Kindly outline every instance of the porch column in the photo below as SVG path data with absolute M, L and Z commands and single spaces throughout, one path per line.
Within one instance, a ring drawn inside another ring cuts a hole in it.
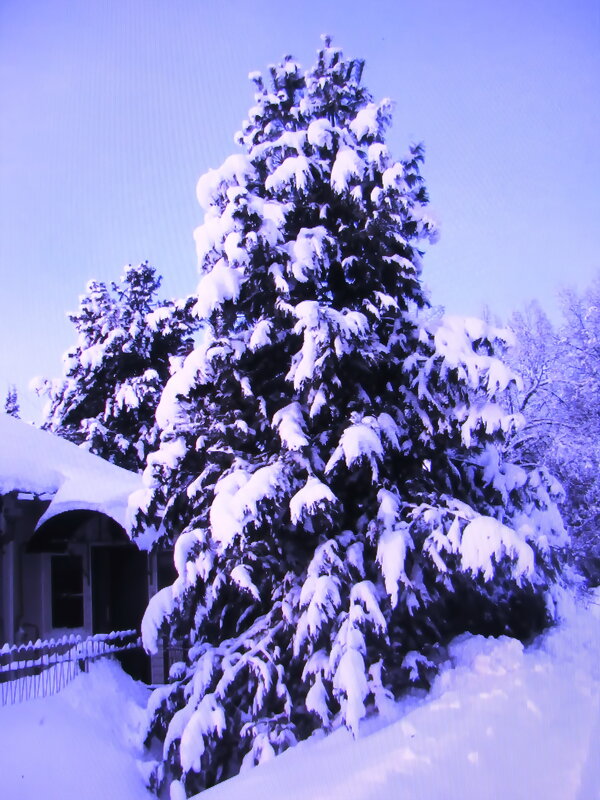
M 15 580 L 14 571 L 16 566 L 15 561 L 15 544 L 13 540 L 5 544 L 2 562 L 2 606 L 4 626 L 4 640 L 12 645 L 15 641 L 15 596 L 14 598 Z

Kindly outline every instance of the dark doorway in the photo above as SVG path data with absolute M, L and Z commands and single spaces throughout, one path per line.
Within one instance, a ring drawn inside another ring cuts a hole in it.
M 134 629 L 139 631 L 142 618 L 148 602 L 148 567 L 147 554 L 142 552 L 132 545 L 108 546 L 91 546 L 92 608 L 92 619 L 93 633 L 106 633 Z M 142 650 L 123 651 L 118 657 L 124 669 L 135 678 L 148 682 L 150 678 L 149 659 Z

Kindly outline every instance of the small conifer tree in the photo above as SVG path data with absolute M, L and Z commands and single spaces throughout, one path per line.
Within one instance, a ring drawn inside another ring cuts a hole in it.
M 18 419 L 20 418 L 20 407 L 16 385 L 12 384 L 8 388 L 5 400 L 4 407 L 5 413 Z
M 362 66 L 326 41 L 313 68 L 305 72 L 289 56 L 265 79 L 255 74 L 256 101 L 238 138 L 241 151 L 199 179 L 198 197 L 205 210 L 204 224 L 195 233 L 201 275 L 194 312 L 207 323 L 207 335 L 165 387 L 156 415 L 163 430 L 160 449 L 149 458 L 137 522 L 139 532 L 153 522 L 162 537 L 173 539 L 177 580 L 151 600 L 142 626 L 146 648 L 155 650 L 161 631 L 185 647 L 186 659 L 172 668 L 169 685 L 152 694 L 148 734 L 162 739 L 164 758 L 154 777 L 189 795 L 273 755 L 319 728 L 346 726 L 356 734 L 366 714 L 382 709 L 411 682 L 422 683 L 435 666 L 439 646 L 462 630 L 527 635 L 547 620 L 546 610 L 564 530 L 552 498 L 553 486 L 546 474 L 503 463 L 500 445 L 516 421 L 495 401 L 514 377 L 493 353 L 504 334 L 477 320 L 445 319 L 431 311 L 421 283 L 421 243 L 435 236 L 420 168 L 424 152 L 415 145 L 404 160 L 394 160 L 386 144 L 390 102 L 374 103 L 362 82 Z

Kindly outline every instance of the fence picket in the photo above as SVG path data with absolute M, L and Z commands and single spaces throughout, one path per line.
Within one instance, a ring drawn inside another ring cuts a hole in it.
M 141 641 L 137 630 L 129 630 L 93 635 L 84 639 L 80 636 L 64 636 L 58 640 L 38 641 L 23 645 L 5 645 L 0 648 L 0 705 L 6 705 L 56 693 L 74 679 L 81 669 L 86 671 L 90 662 L 116 653 L 141 647 Z

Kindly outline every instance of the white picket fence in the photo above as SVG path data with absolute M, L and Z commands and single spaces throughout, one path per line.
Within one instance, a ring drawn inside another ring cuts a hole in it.
M 116 653 L 141 647 L 141 641 L 137 630 L 127 630 L 89 636 L 85 638 L 73 635 L 54 640 L 49 640 L 19 645 L 6 644 L 0 648 L 0 705 L 14 704 L 38 697 L 44 697 L 58 692 L 82 671 L 86 671 L 88 662 Z

